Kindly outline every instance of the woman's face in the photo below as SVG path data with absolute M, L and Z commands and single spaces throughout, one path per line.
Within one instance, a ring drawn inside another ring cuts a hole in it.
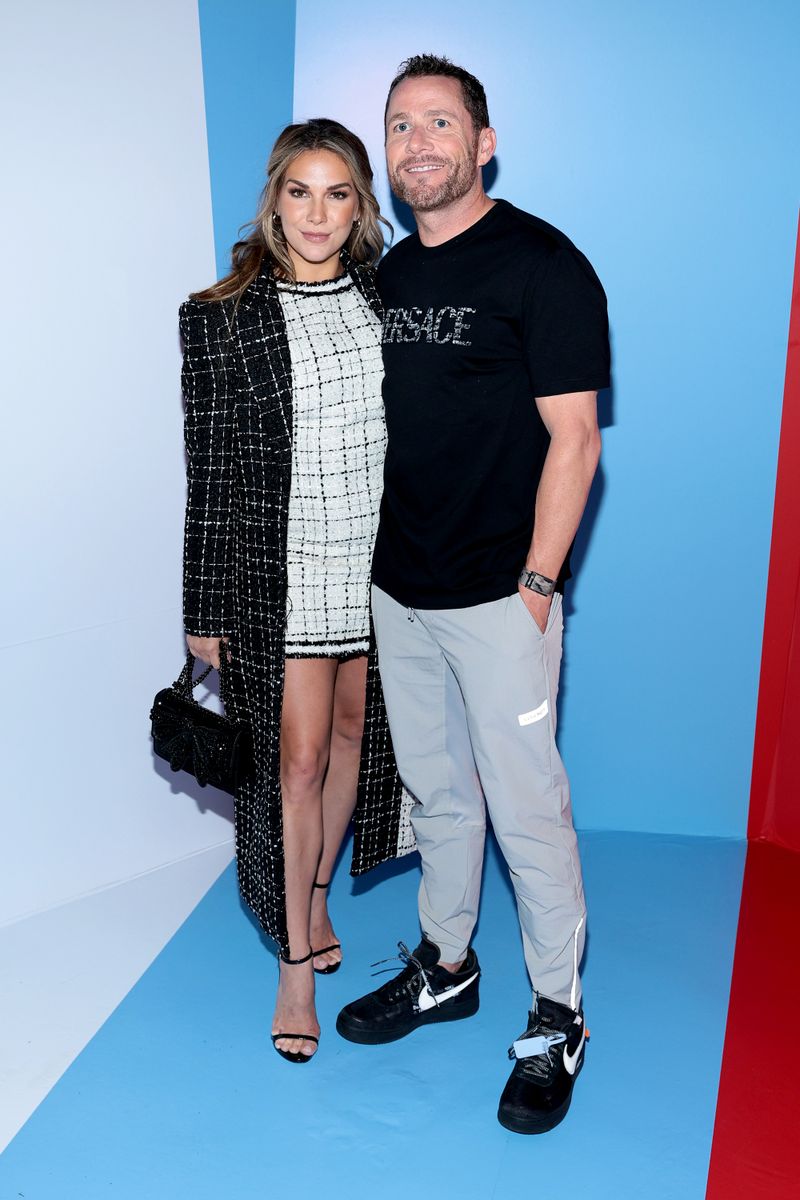
M 353 223 L 359 217 L 359 198 L 349 170 L 342 158 L 328 150 L 304 151 L 290 163 L 277 199 L 276 211 L 280 219 L 289 252 L 298 281 L 313 282 L 333 278 L 340 273 L 338 254 L 350 235 Z

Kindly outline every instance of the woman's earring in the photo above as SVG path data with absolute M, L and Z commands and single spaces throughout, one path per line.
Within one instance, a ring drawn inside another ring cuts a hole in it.
M 353 226 L 354 230 L 359 228 L 361 224 L 361 220 L 360 218 L 356 218 L 353 222 Z
M 272 216 L 272 222 L 275 227 L 279 226 L 281 222 L 278 213 L 273 211 Z

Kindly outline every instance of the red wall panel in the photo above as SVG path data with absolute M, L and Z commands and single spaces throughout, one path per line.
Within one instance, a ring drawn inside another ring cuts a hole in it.
M 800 1075 L 800 1041 L 792 1030 L 791 1006 L 800 988 L 800 960 L 795 951 L 800 912 L 800 855 L 762 841 L 749 845 L 746 864 L 706 1200 L 796 1200 L 800 1193 L 800 1172 L 797 1146 L 798 1082 Z M 775 1032 L 765 1042 L 760 1040 L 764 1014 L 771 1014 Z
M 748 835 L 752 839 L 766 839 L 800 851 L 800 235 L 795 267 L 778 466 L 753 767 Z

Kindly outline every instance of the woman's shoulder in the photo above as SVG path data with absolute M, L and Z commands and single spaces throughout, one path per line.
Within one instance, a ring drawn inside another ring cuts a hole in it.
M 206 340 L 219 334 L 221 330 L 230 331 L 235 313 L 235 307 L 232 300 L 200 299 L 190 296 L 179 306 L 179 323 L 181 336 L 185 343 Z

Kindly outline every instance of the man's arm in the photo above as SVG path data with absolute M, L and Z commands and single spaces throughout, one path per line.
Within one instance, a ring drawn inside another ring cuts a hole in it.
M 600 455 L 601 437 L 597 422 L 596 391 L 535 398 L 537 407 L 551 438 L 536 497 L 534 533 L 526 560 L 526 568 L 552 579 L 557 578 L 582 517 Z M 543 596 L 519 584 L 519 590 L 524 602 L 541 629 L 545 630 L 552 598 Z

